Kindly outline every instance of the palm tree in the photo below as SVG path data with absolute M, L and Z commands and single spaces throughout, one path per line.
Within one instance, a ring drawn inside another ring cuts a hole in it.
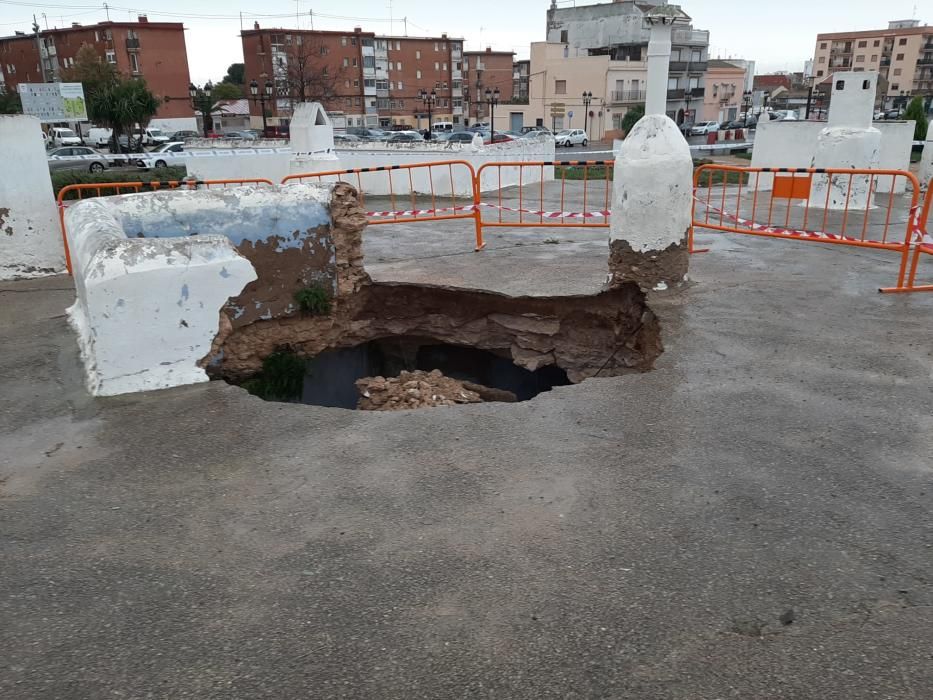
M 119 137 L 125 133 L 130 133 L 137 123 L 143 129 L 157 112 L 159 105 L 158 99 L 148 88 L 144 80 L 140 79 L 123 80 L 119 79 L 108 85 L 102 86 L 89 96 L 87 105 L 89 118 L 96 123 L 112 129 L 113 152 L 121 152 Z

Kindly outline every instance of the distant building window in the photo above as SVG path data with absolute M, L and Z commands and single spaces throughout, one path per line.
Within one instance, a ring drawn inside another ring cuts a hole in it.
M 396 40 L 395 43 L 395 50 L 401 50 L 401 46 L 400 41 Z
M 436 71 L 440 69 L 440 64 L 439 62 L 435 62 L 434 64 L 434 68 Z
M 561 30 L 560 33 L 560 42 L 565 43 L 569 42 L 568 41 L 568 30 Z
M 342 63 L 343 63 L 343 67 L 348 67 L 349 65 L 349 59 L 345 57 L 344 56 Z
M 341 37 L 341 45 L 344 47 L 348 46 L 347 45 L 347 38 L 348 37 L 345 36 Z
M 879 47 L 880 45 L 880 40 L 874 40 L 873 45 L 873 47 Z
M 442 65 L 442 70 L 447 71 L 447 64 L 445 61 Z
M 824 56 L 820 56 L 818 59 L 818 63 L 820 64 L 824 64 L 826 61 L 826 57 Z
M 396 68 L 398 71 L 402 71 L 402 64 L 401 62 L 397 62 L 396 64 Z
M 900 38 L 898 44 L 899 46 L 903 46 L 907 45 L 907 38 Z
M 896 76 L 900 76 L 902 73 L 902 69 L 898 68 L 897 68 L 893 70 L 893 75 Z
M 898 91 L 899 89 L 899 84 L 892 84 L 891 86 L 891 90 L 894 91 Z
M 555 94 L 566 94 L 566 90 L 567 86 L 566 80 L 555 80 L 555 88 L 554 90 Z
M 421 59 L 421 54 L 420 50 L 416 50 L 416 56 L 415 54 L 416 59 Z
M 702 59 L 702 54 L 701 50 L 695 49 L 691 51 L 691 62 L 700 62 Z
M 434 42 L 434 51 L 437 52 L 439 51 L 439 46 L 438 42 Z
M 106 50 L 106 62 L 112 64 L 116 64 L 116 58 L 114 50 Z
M 139 60 L 138 55 L 135 53 L 129 53 L 130 62 L 131 66 L 131 73 L 140 73 Z
M 871 62 L 877 62 L 878 58 L 878 56 L 877 54 L 873 54 L 872 56 L 871 54 Z
M 420 79 L 419 80 L 422 78 L 422 74 L 421 70 L 416 70 L 416 79 Z
M 827 43 L 825 42 L 821 42 L 820 45 L 820 49 L 826 49 L 827 47 Z
M 351 37 L 351 45 L 355 46 L 357 45 L 357 41 L 356 37 Z
M 865 58 L 864 55 L 857 55 L 855 59 L 855 62 L 858 63 L 863 63 Z
M 353 58 L 352 61 L 352 66 L 354 67 L 358 67 L 358 60 L 357 58 Z
M 896 60 L 899 61 L 905 60 L 904 59 L 904 54 L 897 54 L 896 56 Z
M 817 77 L 821 77 L 824 75 L 824 71 L 823 70 L 819 70 L 818 72 L 817 70 Z
M 867 41 L 859 41 L 858 44 L 858 48 L 866 48 L 867 46 Z

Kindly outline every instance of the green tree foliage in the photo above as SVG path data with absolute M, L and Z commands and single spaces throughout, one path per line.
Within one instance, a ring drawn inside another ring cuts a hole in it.
M 228 67 L 226 76 L 222 80 L 223 83 L 228 83 L 240 86 L 242 87 L 245 83 L 245 63 L 233 63 Z
M 79 82 L 83 85 L 86 99 L 89 100 L 96 91 L 107 88 L 119 79 L 119 75 L 114 65 L 105 61 L 90 44 L 84 43 L 79 49 L 75 56 L 74 64 L 62 70 L 62 81 L 67 82 Z
M 645 109 L 644 105 L 637 105 L 637 106 L 628 110 L 623 117 L 620 128 L 625 133 L 626 137 L 636 123 L 645 115 Z
M 137 123 L 143 129 L 159 109 L 159 101 L 149 89 L 143 79 L 131 79 L 127 80 L 119 78 L 110 84 L 101 86 L 87 98 L 88 117 L 95 123 L 113 130 L 113 148 L 119 153 L 119 137 L 124 134 L 130 134 Z
M 926 139 L 928 128 L 928 121 L 926 116 L 922 97 L 917 96 L 912 99 L 904 113 L 904 120 L 913 120 L 916 122 L 914 136 L 914 141 L 922 141 Z
M 5 91 L 0 91 L 0 114 L 18 114 L 22 113 L 22 106 L 19 94 L 14 91 L 7 92 Z
M 225 80 L 215 85 L 212 92 L 212 98 L 215 100 L 231 100 L 243 98 L 243 90 L 241 86 Z

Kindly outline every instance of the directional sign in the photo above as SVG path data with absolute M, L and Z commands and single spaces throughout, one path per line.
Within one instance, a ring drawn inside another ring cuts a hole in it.
M 572 118 L 574 116 L 574 112 L 572 110 L 567 113 L 567 114 L 569 118 Z

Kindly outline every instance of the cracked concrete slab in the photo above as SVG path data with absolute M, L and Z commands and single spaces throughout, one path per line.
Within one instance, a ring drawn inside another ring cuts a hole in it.
M 67 278 L 0 284 L 0 562 L 0 646 L 5 650 L 0 695 L 19 698 L 165 697 L 544 698 L 917 698 L 933 695 L 933 465 L 933 347 L 930 343 L 933 295 L 878 296 L 897 269 L 891 254 L 730 236 L 691 261 L 691 284 L 674 295 L 649 301 L 661 320 L 665 349 L 652 372 L 561 387 L 522 404 L 491 403 L 413 412 L 373 413 L 264 402 L 222 382 L 106 399 L 85 395 L 76 348 L 62 313 L 73 297 Z M 558 232 L 559 245 L 540 242 L 554 233 L 502 232 L 478 255 L 453 226 L 433 232 L 421 226 L 368 228 L 364 250 L 372 276 L 383 281 L 426 281 L 540 295 L 593 291 L 606 279 L 607 242 L 599 232 Z

